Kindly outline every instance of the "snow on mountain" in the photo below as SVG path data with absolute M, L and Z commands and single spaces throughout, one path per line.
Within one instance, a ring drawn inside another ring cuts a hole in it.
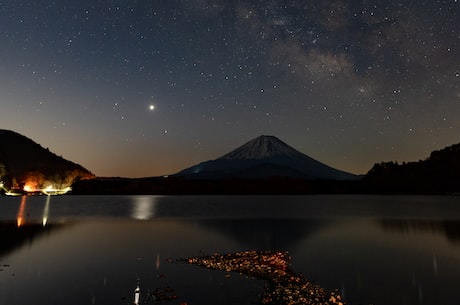
M 197 179 L 223 179 L 227 178 L 258 179 L 272 177 L 286 177 L 315 180 L 356 180 L 357 176 L 346 172 L 340 171 L 311 158 L 288 145 L 274 136 L 259 136 L 227 154 L 217 159 L 204 162 L 186 169 L 176 174 L 176 176 L 180 176 Z
M 231 160 L 258 159 L 271 158 L 277 156 L 285 156 L 298 157 L 302 154 L 274 136 L 264 136 L 262 135 L 248 142 L 240 147 L 221 157 L 220 159 Z

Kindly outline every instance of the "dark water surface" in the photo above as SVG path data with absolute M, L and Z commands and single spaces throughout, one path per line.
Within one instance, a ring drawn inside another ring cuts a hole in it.
M 0 305 L 39 304 L 132 304 L 134 288 L 139 280 L 141 291 L 141 304 L 240 304 L 257 304 L 265 285 L 264 281 L 175 262 L 179 258 L 249 250 L 269 250 L 290 251 L 292 269 L 329 290 L 338 289 L 348 304 L 426 304 L 439 305 L 460 304 L 460 197 L 452 196 L 62 196 L 58 197 L 0 197 Z M 157 289 L 174 300 L 154 302 L 149 293 Z

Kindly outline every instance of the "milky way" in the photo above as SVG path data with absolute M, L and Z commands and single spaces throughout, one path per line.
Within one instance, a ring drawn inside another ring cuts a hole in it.
M 311 157 L 345 171 L 364 173 L 379 161 L 415 161 L 427 157 L 431 151 L 460 142 L 460 5 L 457 1 L 244 1 L 205 0 L 143 1 L 0 1 L 0 128 L 18 131 L 63 157 L 81 164 L 100 176 L 127 176 L 134 177 L 170 174 L 201 161 L 217 158 L 260 134 L 274 135 Z

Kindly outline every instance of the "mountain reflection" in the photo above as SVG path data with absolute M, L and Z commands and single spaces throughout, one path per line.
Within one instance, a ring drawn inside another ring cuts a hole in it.
M 303 238 L 323 229 L 329 223 L 323 220 L 287 219 L 257 219 L 226 219 L 200 220 L 199 225 L 209 230 L 217 232 L 234 240 L 241 244 L 260 249 L 268 250 L 277 249 L 290 249 L 297 245 Z
M 460 246 L 460 220 L 418 220 L 396 219 L 389 219 L 385 220 L 380 220 L 379 223 L 384 230 L 388 232 L 403 234 L 410 234 L 414 232 L 419 233 L 425 233 L 440 234 L 445 236 L 447 240 L 455 244 Z
M 49 236 L 53 232 L 67 225 L 61 224 L 49 224 L 45 226 L 41 223 L 23 223 L 19 228 L 16 222 L 9 222 L 0 222 L 0 238 L 2 245 L 0 248 L 0 256 L 5 256 L 10 253 L 20 248 L 25 245 L 34 243 L 38 239 L 44 236 Z

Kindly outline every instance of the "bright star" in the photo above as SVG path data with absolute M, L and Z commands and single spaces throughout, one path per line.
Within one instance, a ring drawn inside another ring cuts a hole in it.
M 156 108 L 155 107 L 152 103 L 149 107 L 150 111 L 152 111 Z

